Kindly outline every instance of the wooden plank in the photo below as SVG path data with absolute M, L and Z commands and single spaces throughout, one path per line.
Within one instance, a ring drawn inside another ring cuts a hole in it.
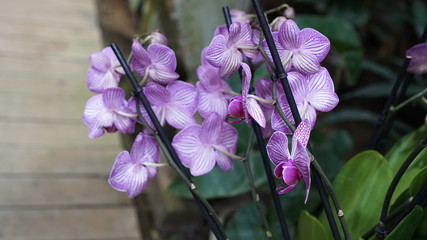
M 126 194 L 115 190 L 109 185 L 106 178 L 23 178 L 1 178 L 0 174 L 0 192 L 8 194 L 0 194 L 0 210 L 3 209 L 17 208 L 25 206 L 38 207 L 43 207 L 67 205 L 73 205 L 77 207 L 80 205 L 87 208 L 96 205 L 117 205 L 130 204 L 130 201 Z
M 88 139 L 88 128 L 83 124 L 71 124 L 60 122 L 34 122 L 29 119 L 29 122 L 0 122 L 0 144 L 7 147 L 26 149 L 44 148 L 48 149 L 63 148 L 73 149 L 86 148 L 94 148 L 98 149 L 115 148 L 119 145 L 119 136 L 116 134 L 107 134 L 97 139 Z
M 42 175 L 48 173 L 47 175 L 60 176 L 75 175 L 73 176 L 95 174 L 107 176 L 117 155 L 122 151 L 118 145 L 113 147 L 111 146 L 107 148 L 103 147 L 99 148 L 81 148 L 71 149 L 67 146 L 60 148 L 31 148 L 28 146 L 24 148 L 11 148 L 0 144 L 0 163 L 2 167 L 0 169 L 0 177 L 12 173 L 21 174 L 17 176 L 22 176 L 34 174 L 38 174 Z M 105 136 L 109 138 L 114 136 Z
M 81 209 L 57 210 L 59 209 L 47 210 L 4 210 L 0 211 L 0 240 L 23 240 L 27 239 L 60 240 L 86 240 L 119 239 L 123 240 L 130 239 L 139 239 L 139 234 L 137 230 L 137 221 L 133 207 L 121 207 L 119 208 Z
M 40 119 L 64 121 L 77 123 L 84 123 L 81 119 L 86 103 L 90 96 L 76 96 L 58 95 L 57 97 L 50 95 L 46 95 L 42 94 L 38 95 L 34 95 L 10 93 L 2 93 L 0 96 L 0 109 L 3 109 L 0 113 L 0 119 L 6 117 L 12 121 L 20 120 L 20 118 L 24 118 L 31 119 L 31 118 Z

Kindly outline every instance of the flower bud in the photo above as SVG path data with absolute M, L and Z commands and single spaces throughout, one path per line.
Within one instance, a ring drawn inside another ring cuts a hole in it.
M 286 17 L 280 16 L 276 18 L 272 21 L 271 26 L 271 30 L 274 32 L 280 31 L 279 30 L 281 26 L 287 19 Z
M 242 96 L 238 96 L 231 99 L 228 108 L 229 115 L 236 118 L 244 118 L 244 114 L 242 100 Z
M 290 7 L 286 8 L 286 9 L 283 14 L 287 19 L 295 19 L 295 12 L 294 8 Z
M 150 44 L 154 44 L 155 43 L 167 46 L 168 42 L 167 38 L 161 33 L 158 31 L 153 31 L 149 36 L 148 35 L 146 39 L 150 40 Z

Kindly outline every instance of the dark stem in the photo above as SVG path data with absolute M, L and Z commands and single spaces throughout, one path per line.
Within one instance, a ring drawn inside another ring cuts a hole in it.
M 252 0 L 253 5 L 261 27 L 266 41 L 269 49 L 272 56 L 273 60 L 276 70 L 276 76 L 280 81 L 283 87 L 286 97 L 291 109 L 291 111 L 295 121 L 295 126 L 298 126 L 301 121 L 301 118 L 299 114 L 297 106 L 290 87 L 287 77 L 287 73 L 285 72 L 280 58 L 274 41 L 267 21 L 261 6 L 258 0 Z
M 163 128 L 160 124 L 155 114 L 152 109 L 150 104 L 148 100 L 144 94 L 141 87 L 132 72 L 129 66 L 120 50 L 114 42 L 111 47 L 117 58 L 124 70 L 134 89 L 134 95 L 140 100 L 148 114 L 156 129 L 158 135 L 165 146 L 173 161 L 182 172 L 187 181 L 191 182 L 191 178 L 185 167 L 182 164 L 177 154 L 173 148 L 171 144 L 170 140 L 167 135 Z M 205 205 L 206 202 L 202 201 L 190 188 L 190 192 L 192 193 L 194 199 L 204 215 L 206 220 L 215 236 L 219 239 L 227 239 L 224 231 L 222 225 L 216 217 L 214 212 L 209 211 L 209 207 Z
M 378 120 L 374 130 L 374 133 L 370 140 L 369 144 L 368 149 L 378 150 L 379 146 L 384 144 L 383 137 L 383 130 L 387 128 L 387 126 L 385 126 L 391 122 L 386 122 L 391 106 L 394 105 L 396 100 L 398 91 L 407 73 L 407 69 L 411 60 L 411 57 L 406 57 L 402 66 L 399 74 L 396 80 L 389 97 Z
M 407 158 L 398 171 L 395 175 L 389 187 L 385 197 L 381 213 L 381 215 L 378 229 L 379 235 L 382 235 L 383 229 L 385 226 L 385 220 L 386 220 L 389 207 L 393 194 L 401 178 L 410 165 L 422 150 L 426 147 L 427 143 L 427 136 L 420 141 L 420 142 Z
M 314 181 L 318 189 L 318 191 L 322 201 L 322 205 L 325 210 L 325 211 L 330 228 L 333 236 L 335 240 L 339 240 L 341 239 L 338 228 L 335 221 L 334 216 L 332 213 L 332 210 L 329 203 L 327 194 L 321 179 L 318 172 L 312 166 L 312 169 Z
M 273 173 L 271 169 L 270 162 L 266 150 L 265 145 L 259 125 L 254 121 L 252 121 L 252 126 L 256 136 L 258 145 L 260 150 L 261 156 L 266 174 L 270 190 L 273 197 L 273 201 L 276 211 L 277 216 L 279 221 L 282 233 L 284 239 L 290 240 L 290 237 L 286 222 L 284 215 L 282 206 L 278 195 L 276 189 L 276 185 L 275 185 Z

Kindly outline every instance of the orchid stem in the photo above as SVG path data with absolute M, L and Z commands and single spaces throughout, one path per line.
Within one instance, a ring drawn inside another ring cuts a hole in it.
M 206 220 L 217 239 L 227 239 L 227 237 L 220 221 L 215 212 L 207 201 L 198 193 L 194 184 L 192 184 L 190 176 L 181 162 L 177 154 L 172 146 L 171 142 L 163 128 L 160 124 L 148 100 L 142 90 L 142 88 L 133 74 L 123 55 L 117 45 L 114 42 L 111 47 L 117 58 L 124 70 L 134 89 L 134 95 L 140 100 L 154 125 L 157 131 L 156 138 L 158 137 L 158 141 L 165 153 L 173 161 L 170 161 L 171 165 L 176 169 L 190 190 L 194 199 L 203 213 Z
M 254 201 L 258 212 L 262 220 L 264 226 L 265 234 L 268 239 L 272 239 L 272 234 L 270 226 L 262 210 L 262 207 L 260 203 L 260 199 L 258 193 L 257 193 L 255 184 L 249 160 L 250 151 L 252 148 L 252 146 L 254 134 L 255 133 L 251 132 L 248 143 L 248 146 L 245 155 L 245 159 L 242 161 L 245 168 L 245 171 L 248 181 L 250 187 L 252 200 Z
M 389 207 L 393 194 L 401 178 L 410 165 L 422 150 L 426 147 L 427 143 L 427 137 L 426 137 L 424 138 L 423 138 L 401 166 L 398 171 L 395 175 L 389 187 L 385 197 L 381 213 L 381 217 L 380 218 L 378 232 L 382 232 L 383 229 L 384 231 L 385 224 L 385 220 L 386 220 Z
M 403 102 L 396 106 L 392 106 L 391 105 L 390 110 L 394 112 L 398 111 L 411 102 L 419 98 L 422 98 L 426 93 L 427 95 L 427 88 L 415 95 Z

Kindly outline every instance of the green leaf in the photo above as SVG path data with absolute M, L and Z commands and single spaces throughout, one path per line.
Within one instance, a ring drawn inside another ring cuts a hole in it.
M 412 17 L 414 27 L 418 35 L 421 36 L 423 33 L 425 25 L 427 22 L 427 4 L 424 2 L 419 0 L 415 0 L 412 6 L 412 10 L 413 18 Z
M 326 232 L 322 224 L 318 219 L 313 216 L 308 212 L 304 210 L 303 210 L 300 215 L 298 222 L 297 233 L 297 240 L 323 240 L 328 239 Z
M 301 14 L 297 16 L 296 22 L 300 28 L 311 28 L 315 29 L 325 35 L 331 41 L 331 45 L 337 48 L 340 52 L 347 50 L 361 49 L 362 47 L 360 39 L 356 31 L 352 25 L 346 21 L 338 18 L 312 15 Z
M 418 173 L 413 179 L 411 183 L 409 188 L 411 196 L 414 196 L 421 188 L 427 181 L 427 166 L 426 166 L 418 172 Z
M 392 172 L 385 158 L 378 152 L 370 150 L 359 153 L 346 163 L 336 178 L 333 185 L 337 196 L 345 215 L 350 234 L 352 239 L 357 239 L 368 230 L 377 223 L 380 216 L 381 207 L 387 190 L 392 178 Z M 328 224 L 324 212 L 321 218 L 323 224 Z
M 396 228 L 384 239 L 389 240 L 390 240 L 412 239 L 412 237 L 419 223 L 423 216 L 423 208 L 419 206 L 415 206 L 413 210 L 396 226 Z
M 251 240 L 266 239 L 266 234 L 263 228 L 262 221 L 259 216 L 258 212 L 254 203 L 251 203 L 237 210 L 233 217 L 227 222 L 225 229 L 229 239 L 244 239 Z
M 207 199 L 227 197 L 235 196 L 249 191 L 249 185 L 247 181 L 243 163 L 236 161 L 235 162 L 233 171 L 227 172 L 216 167 L 209 173 L 203 176 L 193 177 L 193 181 L 202 195 Z M 259 186 L 266 182 L 266 178 L 263 169 L 264 169 L 258 152 L 251 152 L 249 159 L 254 177 L 255 185 Z M 188 198 L 192 197 L 186 185 L 182 181 L 181 179 L 177 178 L 170 184 L 168 191 L 177 196 Z
M 406 135 L 393 145 L 393 146 L 386 155 L 390 165 L 394 172 L 398 172 L 397 171 L 406 159 L 416 146 L 421 140 L 422 138 L 426 136 L 426 130 L 425 126 L 421 126 L 421 127 L 414 131 Z M 420 169 L 427 165 L 427 149 L 424 149 L 418 156 L 413 163 L 409 168 L 416 168 Z

